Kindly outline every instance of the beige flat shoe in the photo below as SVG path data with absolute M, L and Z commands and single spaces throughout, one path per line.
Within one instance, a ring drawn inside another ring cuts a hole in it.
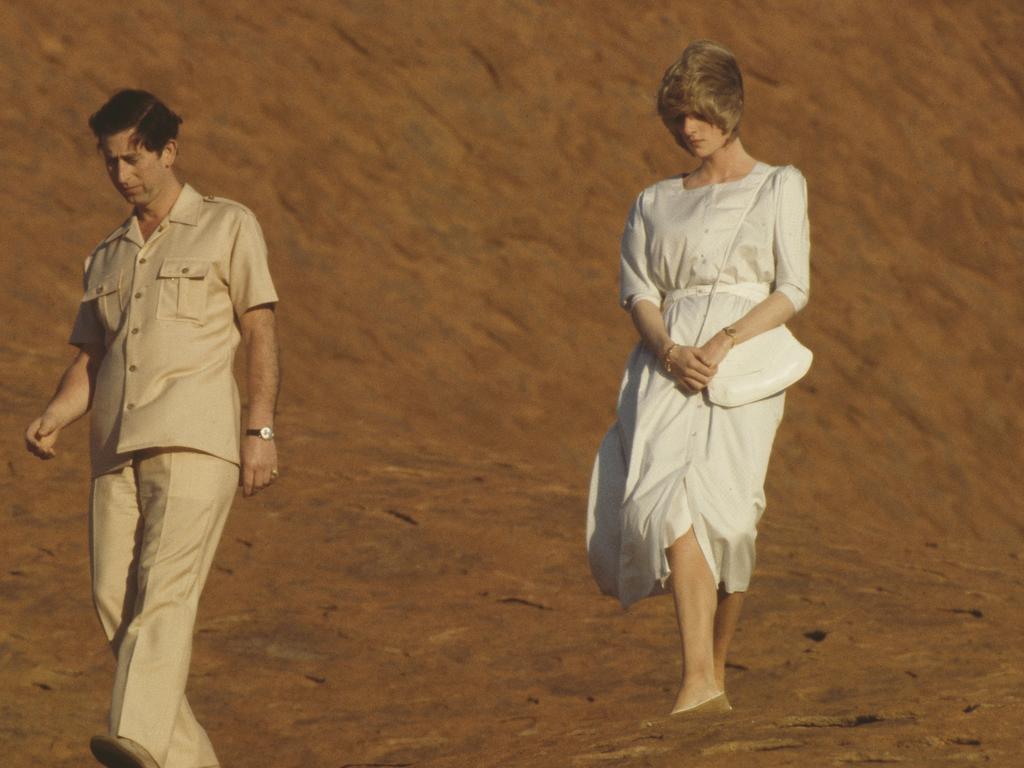
M 673 710 L 670 715 L 686 714 L 690 715 L 701 714 L 717 714 L 726 713 L 732 711 L 732 707 L 728 700 L 724 691 L 723 691 L 709 698 L 690 706 Z
M 90 742 L 90 748 L 94 756 L 100 763 L 108 768 L 161 768 L 146 749 L 137 743 L 127 738 L 104 735 L 93 736 Z

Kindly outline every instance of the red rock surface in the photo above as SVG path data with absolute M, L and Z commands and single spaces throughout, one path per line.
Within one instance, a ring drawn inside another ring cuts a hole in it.
M 851 3 L 349 2 L 128 4 L 37 1 L 0 4 L 0 200 L 3 216 L 0 448 L 0 737 L 6 766 L 88 765 L 87 737 L 102 728 L 112 668 L 88 599 L 84 424 L 68 429 L 57 460 L 43 465 L 22 452 L 20 433 L 44 404 L 71 352 L 64 344 L 78 297 L 82 258 L 125 214 L 96 157 L 84 120 L 118 86 L 155 90 L 184 115 L 181 174 L 201 191 L 245 201 L 261 217 L 279 285 L 286 380 L 279 423 L 283 479 L 271 492 L 235 506 L 201 610 L 190 696 L 228 766 L 811 766 L 901 762 L 908 765 L 1016 764 L 1023 716 L 1021 451 L 1024 335 L 1021 139 L 1024 15 L 1018 2 Z M 708 35 L 734 48 L 748 79 L 744 142 L 758 159 L 800 166 L 811 186 L 813 301 L 792 326 L 817 354 L 813 372 L 792 392 L 771 468 L 758 571 L 729 674 L 734 716 L 701 723 L 665 719 L 679 671 L 670 600 L 651 600 L 624 614 L 590 582 L 583 550 L 583 514 L 590 459 L 612 415 L 618 378 L 635 333 L 616 304 L 617 240 L 629 203 L 642 186 L 687 167 L 653 113 L 659 74 L 689 40 Z

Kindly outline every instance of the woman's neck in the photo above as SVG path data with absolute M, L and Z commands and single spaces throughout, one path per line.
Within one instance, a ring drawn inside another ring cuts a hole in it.
M 738 137 L 703 159 L 700 165 L 687 179 L 697 183 L 692 186 L 715 184 L 737 180 L 743 178 L 753 169 L 757 161 L 747 153 Z

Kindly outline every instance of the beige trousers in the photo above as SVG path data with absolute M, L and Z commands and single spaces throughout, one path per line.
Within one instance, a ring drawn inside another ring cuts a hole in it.
M 219 765 L 212 744 L 190 709 L 185 695 L 198 602 L 238 483 L 238 466 L 210 455 L 186 450 L 162 449 L 137 453 L 129 467 L 93 478 L 90 502 L 90 540 L 93 596 L 99 618 L 117 659 L 110 714 L 110 734 L 129 738 L 145 747 L 163 768 L 205 768 Z

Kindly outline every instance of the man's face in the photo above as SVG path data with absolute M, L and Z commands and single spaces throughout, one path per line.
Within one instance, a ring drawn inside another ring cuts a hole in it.
M 176 151 L 175 141 L 170 141 L 160 152 L 147 150 L 132 128 L 118 133 L 102 137 L 100 147 L 104 157 L 107 172 L 114 186 L 123 197 L 138 210 L 144 208 L 158 198 L 163 190 L 176 181 L 172 169 Z

